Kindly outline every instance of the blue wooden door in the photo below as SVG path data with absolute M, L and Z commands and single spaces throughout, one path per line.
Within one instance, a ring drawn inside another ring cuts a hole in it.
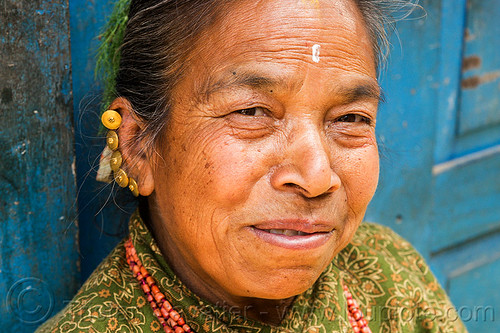
M 380 123 L 381 140 L 385 147 L 381 185 L 367 218 L 391 226 L 411 241 L 427 259 L 456 306 L 459 314 L 471 332 L 500 332 L 500 293 L 497 288 L 500 277 L 500 26 L 500 0 L 443 0 L 422 2 L 427 14 L 425 18 L 399 23 L 402 46 L 401 53 L 396 45 L 389 71 L 383 80 L 389 102 L 381 110 Z
M 75 161 L 71 85 L 71 65 L 67 0 L 1 0 L 0 5 L 0 205 L 0 332 L 31 332 L 71 298 L 79 286 L 76 205 L 75 175 L 72 166 Z
M 99 45 L 98 36 L 113 8 L 114 1 L 69 0 L 69 18 L 71 33 L 73 92 L 74 101 L 73 105 L 75 121 L 75 152 L 78 157 L 76 161 L 77 181 L 79 188 L 79 198 L 78 202 L 79 224 L 81 282 L 85 281 L 95 268 L 102 260 L 125 235 L 128 229 L 127 217 L 122 212 L 127 209 L 127 203 L 115 198 L 106 185 L 95 180 L 99 157 L 106 139 L 98 135 L 100 123 L 101 86 L 95 79 L 96 52 Z M 129 212 L 134 208 L 128 208 Z

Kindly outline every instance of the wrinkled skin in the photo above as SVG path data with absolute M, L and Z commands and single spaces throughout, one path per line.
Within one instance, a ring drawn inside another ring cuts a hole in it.
M 172 115 L 153 157 L 135 164 L 130 172 L 138 179 L 142 195 L 148 195 L 153 231 L 167 260 L 179 277 L 198 295 L 214 303 L 251 308 L 249 316 L 272 323 L 280 322 L 275 307 L 286 307 L 294 296 L 310 287 L 333 258 L 352 238 L 375 191 L 378 179 L 378 155 L 375 137 L 375 124 L 379 95 L 372 47 L 361 16 L 354 4 L 348 0 L 316 1 L 279 0 L 249 1 L 237 1 L 201 38 L 189 58 L 185 75 L 174 90 Z M 270 229 L 306 230 L 318 236 L 316 242 L 302 242 L 299 235 L 284 237 L 271 234 Z M 126 101 L 114 101 L 125 117 L 123 133 L 126 138 L 127 128 L 133 126 Z M 312 56 L 313 45 L 319 45 L 319 59 Z

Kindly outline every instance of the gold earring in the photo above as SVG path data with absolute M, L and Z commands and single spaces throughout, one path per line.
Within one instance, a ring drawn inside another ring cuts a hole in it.
M 114 173 L 114 178 L 116 182 L 120 187 L 124 188 L 128 186 L 129 182 L 129 178 L 125 171 L 121 169 L 119 169 L 115 172 Z
M 107 145 L 110 149 L 114 151 L 118 149 L 119 144 L 117 132 L 111 130 L 109 131 L 108 131 L 106 139 Z
M 131 177 L 129 179 L 129 184 L 128 186 L 130 190 L 135 197 L 138 197 L 139 195 L 138 186 L 135 180 Z
M 110 161 L 110 166 L 112 171 L 116 172 L 121 167 L 122 163 L 122 156 L 120 152 L 118 151 L 114 151 L 111 156 Z
M 107 110 L 102 114 L 101 119 L 102 122 L 105 127 L 111 130 L 113 130 L 118 129 L 121 124 L 122 120 L 121 116 L 117 111 L 113 110 Z
M 119 186 L 123 188 L 128 187 L 136 198 L 139 194 L 137 182 L 132 178 L 127 175 L 125 171 L 121 168 L 123 161 L 122 154 L 118 151 L 119 143 L 118 135 L 116 131 L 120 126 L 122 122 L 122 117 L 116 110 L 107 110 L 102 114 L 101 119 L 104 126 L 109 130 L 106 137 L 107 147 L 113 151 L 109 160 L 110 167 L 113 172 L 114 179 Z

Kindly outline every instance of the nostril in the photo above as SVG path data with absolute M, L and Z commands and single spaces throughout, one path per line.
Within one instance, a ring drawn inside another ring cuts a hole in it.
M 294 183 L 289 182 L 283 184 L 283 187 L 288 189 L 294 192 L 301 193 L 299 194 L 303 195 L 307 197 L 310 197 L 310 195 L 308 191 L 306 189 L 299 185 Z
M 297 189 L 303 191 L 305 191 L 305 189 L 298 185 L 294 183 L 284 183 L 283 186 L 293 189 Z
M 298 192 L 305 197 L 312 199 L 313 198 L 321 198 L 326 196 L 330 193 L 328 192 L 317 195 L 314 195 L 309 192 L 308 190 L 301 186 L 297 184 L 293 183 L 284 183 L 283 186 L 290 189 L 291 190 Z

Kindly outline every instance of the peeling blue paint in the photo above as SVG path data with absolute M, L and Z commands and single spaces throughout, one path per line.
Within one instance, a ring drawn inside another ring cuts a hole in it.
M 0 25 L 2 62 L 8 66 L 0 66 L 0 87 L 2 94 L 0 105 L 0 152 L 2 159 L 0 166 L 0 259 L 0 332 L 31 332 L 45 319 L 63 306 L 65 300 L 70 298 L 79 286 L 78 255 L 76 246 L 77 228 L 70 222 L 76 219 L 75 199 L 76 193 L 75 181 L 71 167 L 74 156 L 72 121 L 70 56 L 69 51 L 69 33 L 67 5 L 61 0 L 20 1 L 8 0 L 3 2 L 0 14 Z M 19 303 L 18 294 L 27 292 L 27 301 Z M 33 289 L 42 292 L 43 298 L 34 298 Z M 60 221 L 61 216 L 68 217 Z

